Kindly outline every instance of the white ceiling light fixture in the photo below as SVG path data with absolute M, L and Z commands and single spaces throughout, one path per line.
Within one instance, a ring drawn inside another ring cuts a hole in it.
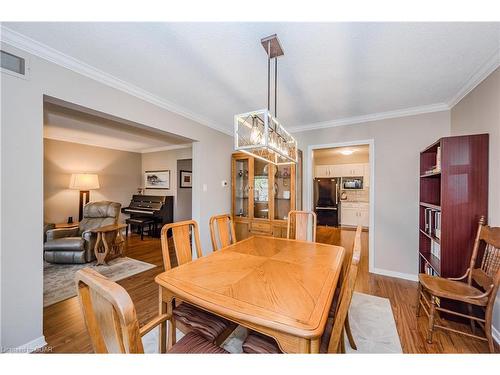
M 261 39 L 261 43 L 265 50 L 268 56 L 268 88 L 267 109 L 258 110 L 234 116 L 234 128 L 235 150 L 244 152 L 266 161 L 277 165 L 284 164 L 291 164 L 297 162 L 297 141 L 279 122 L 277 118 L 277 74 L 278 70 L 277 57 L 285 55 L 276 34 Z M 275 64 L 274 75 L 274 116 L 270 112 L 271 78 L 271 59 L 274 59 Z
M 354 153 L 354 150 L 346 149 L 345 150 L 341 150 L 340 153 L 346 156 L 350 155 Z

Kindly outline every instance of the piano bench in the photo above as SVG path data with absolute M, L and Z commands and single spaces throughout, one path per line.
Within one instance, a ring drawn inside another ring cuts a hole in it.
M 143 240 L 144 232 L 144 227 L 148 226 L 148 234 L 151 236 L 156 230 L 156 221 L 149 218 L 130 218 L 125 220 L 126 225 L 127 223 L 126 231 L 126 235 L 128 238 L 128 234 L 129 226 L 131 227 L 131 231 L 133 226 L 139 227 L 140 229 L 141 240 Z

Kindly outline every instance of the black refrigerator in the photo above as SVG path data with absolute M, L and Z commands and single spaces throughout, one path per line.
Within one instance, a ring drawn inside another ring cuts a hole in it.
M 324 225 L 338 227 L 339 225 L 340 211 L 339 199 L 340 191 L 340 178 L 314 178 L 314 210 L 317 216 L 318 225 Z

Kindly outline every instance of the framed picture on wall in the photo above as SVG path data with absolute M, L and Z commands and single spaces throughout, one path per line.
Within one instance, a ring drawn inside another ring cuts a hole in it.
M 180 188 L 192 188 L 192 171 L 180 170 Z
M 157 171 L 145 171 L 145 189 L 170 189 L 170 170 L 159 170 Z

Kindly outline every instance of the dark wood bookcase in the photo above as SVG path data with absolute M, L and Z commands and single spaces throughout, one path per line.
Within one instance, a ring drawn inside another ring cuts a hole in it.
M 443 277 L 458 277 L 463 275 L 468 266 L 480 216 L 487 217 L 488 203 L 488 154 L 489 138 L 488 134 L 457 136 L 441 138 L 420 153 L 420 167 L 419 240 L 419 272 L 425 273 L 426 269 L 436 275 Z M 436 233 L 432 224 L 430 229 L 426 229 L 426 209 L 432 210 L 430 215 L 433 220 L 440 215 L 440 233 Z M 431 247 L 433 242 L 440 246 L 439 257 L 431 253 Z M 440 149 L 440 168 L 435 168 L 438 149 Z

